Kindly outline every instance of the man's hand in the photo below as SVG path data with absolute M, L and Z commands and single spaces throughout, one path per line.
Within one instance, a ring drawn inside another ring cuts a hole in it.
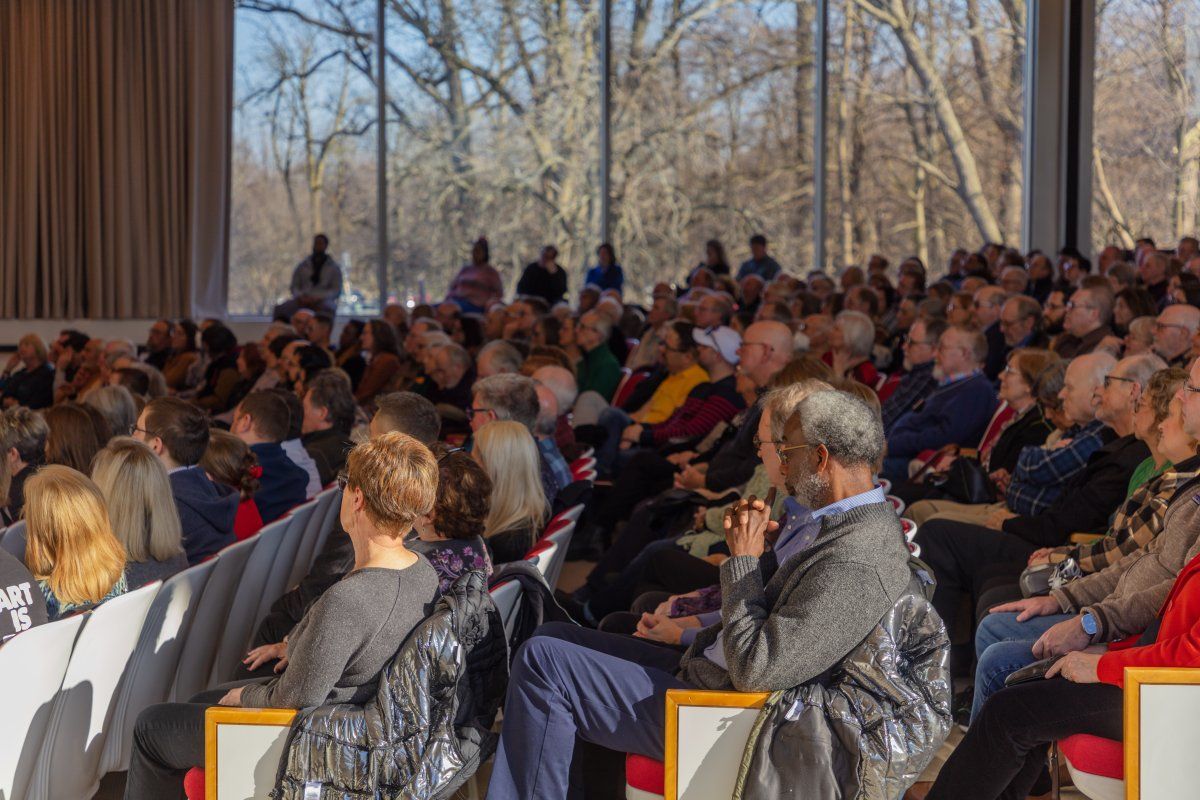
M 242 694 L 244 686 L 240 686 L 231 689 L 218 701 L 218 705 L 225 706 L 240 707 Z
M 1054 548 L 1040 548 L 1031 554 L 1027 562 L 1027 566 L 1033 566 L 1045 563 L 1049 563 L 1050 555 L 1054 552 Z
M 634 635 L 637 637 L 659 642 L 676 645 L 680 643 L 684 627 L 679 624 L 680 620 L 676 620 L 668 617 L 655 614 L 643 613 Z M 688 627 L 698 627 L 698 624 Z
M 989 474 L 989 478 L 997 489 L 998 493 L 1002 494 L 1006 492 L 1011 482 L 1011 475 L 1007 469 L 998 469 Z
M 1006 508 L 1000 508 L 991 511 L 985 521 L 985 526 L 996 530 L 1001 530 L 1004 521 L 1018 516 Z
M 688 450 L 669 455 L 666 457 L 669 463 L 680 468 L 686 467 L 697 456 L 694 451 Z
M 675 482 L 676 488 L 692 490 L 703 487 L 705 483 L 705 472 L 697 465 L 692 465 L 687 467 L 680 473 L 676 477 Z
M 1098 663 L 1102 654 L 1079 652 L 1071 652 L 1053 664 L 1046 674 L 1047 679 L 1059 676 L 1076 683 L 1098 683 Z
M 989 613 L 999 613 L 1010 612 L 1017 613 L 1017 622 L 1023 622 L 1034 617 L 1063 613 L 1058 601 L 1050 595 L 1027 598 L 998 605 L 990 609 Z
M 779 528 L 778 523 L 771 520 L 770 515 L 776 492 L 772 487 L 764 501 L 752 495 L 746 499 L 739 501 L 726 510 L 723 522 L 725 534 L 731 557 L 746 555 L 760 557 L 765 550 L 767 534 Z
M 705 529 L 706 520 L 706 516 L 709 509 L 706 507 L 701 507 L 696 509 L 693 520 L 692 529 L 695 531 L 700 531 Z
M 638 443 L 645 428 L 640 424 L 635 423 L 626 427 L 622 434 L 620 446 L 621 449 L 629 449 Z
M 1090 637 L 1083 629 L 1080 616 L 1062 621 L 1045 632 L 1033 645 L 1033 653 L 1036 658 L 1041 659 L 1083 650 L 1090 645 Z

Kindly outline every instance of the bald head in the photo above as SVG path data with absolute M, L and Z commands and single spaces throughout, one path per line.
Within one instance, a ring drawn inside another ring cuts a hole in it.
M 794 342 L 791 329 L 785 324 L 772 320 L 765 320 L 754 323 L 747 328 L 739 351 L 740 357 L 738 371 L 749 378 L 758 387 L 766 386 L 770 380 L 792 357 L 794 350 Z
M 534 428 L 534 434 L 540 438 L 549 438 L 554 436 L 557 426 L 557 420 L 559 415 L 557 398 L 552 390 L 543 384 L 537 383 L 535 387 L 538 400 L 538 413 Z
M 1190 351 L 1192 339 L 1200 325 L 1200 309 L 1190 305 L 1175 304 L 1166 307 L 1158 316 L 1155 325 L 1153 347 L 1154 352 L 1168 361 L 1173 361 L 1182 357 Z
M 560 366 L 549 365 L 541 367 L 534 371 L 531 377 L 554 393 L 560 413 L 565 413 L 573 408 L 578 393 L 577 384 L 574 374 L 569 370 Z
M 1102 388 L 1104 379 L 1115 367 L 1117 360 L 1111 355 L 1105 352 L 1098 351 L 1074 358 L 1067 368 L 1063 388 L 1060 393 L 1064 411 L 1074 424 L 1086 424 L 1095 418 L 1097 405 L 1097 395 Z

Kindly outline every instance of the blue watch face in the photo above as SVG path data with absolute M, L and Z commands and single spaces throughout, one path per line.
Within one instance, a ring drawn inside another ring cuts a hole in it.
M 1081 624 L 1084 631 L 1089 635 L 1095 635 L 1098 629 L 1097 622 L 1093 615 L 1088 612 L 1086 612 L 1081 615 Z

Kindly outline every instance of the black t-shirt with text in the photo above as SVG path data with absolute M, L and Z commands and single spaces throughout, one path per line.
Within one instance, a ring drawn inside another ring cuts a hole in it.
M 47 622 L 48 618 L 45 600 L 39 585 L 25 566 L 8 552 L 0 550 L 0 642 L 4 642 L 16 634 Z

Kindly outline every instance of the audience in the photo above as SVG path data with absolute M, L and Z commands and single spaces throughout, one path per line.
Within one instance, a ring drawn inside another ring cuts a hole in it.
M 25 560 L 44 597 L 48 617 L 51 621 L 92 608 L 127 591 L 125 552 L 112 531 L 103 495 L 94 483 L 78 471 L 62 465 L 49 465 L 42 468 L 26 482 L 26 499 L 24 515 L 27 524 Z
M 171 484 L 163 464 L 145 444 L 124 435 L 113 439 L 97 454 L 92 467 L 92 478 L 104 498 L 112 531 L 124 548 L 126 556 L 125 577 L 129 591 L 157 580 L 166 580 L 189 566 L 183 547 L 179 514 L 171 498 Z
M 485 540 L 492 562 L 498 564 L 520 560 L 532 547 L 548 516 L 549 505 L 541 480 L 538 449 L 528 428 L 520 422 L 500 420 L 487 423 L 475 431 L 472 455 L 491 479 L 492 487 L 490 507 L 485 526 Z
M 255 503 L 265 523 L 270 523 L 306 500 L 307 473 L 287 456 L 280 444 L 287 438 L 290 412 L 287 403 L 274 391 L 252 393 L 241 402 L 235 412 L 231 432 L 248 445 L 261 469 L 258 490 L 255 494 Z
M 271 390 L 286 403 L 289 410 L 287 438 L 280 445 L 291 461 L 306 472 L 308 479 L 305 493 L 307 500 L 315 497 L 323 488 L 316 462 L 304 447 L 302 439 L 304 410 L 302 401 L 295 392 L 281 387 Z
M 262 470 L 254 453 L 247 444 L 234 434 L 214 427 L 210 432 L 209 443 L 199 464 L 209 479 L 215 483 L 231 487 L 238 493 L 239 501 L 234 522 L 235 537 L 240 541 L 258 532 L 264 525 L 262 515 L 254 498 L 259 488 Z
M 34 334 L 27 334 L 20 339 L 17 349 L 0 375 L 0 395 L 6 408 L 19 405 L 34 409 L 46 408 L 54 402 L 55 367 L 48 360 L 47 349 L 41 338 Z
M 326 486 L 331 485 L 345 464 L 346 455 L 351 447 L 350 434 L 354 424 L 356 412 L 350 381 L 344 373 L 334 370 L 326 370 L 305 384 L 301 443 L 316 464 L 321 485 Z
M 414 536 L 407 544 L 414 551 L 425 557 L 439 574 L 439 592 L 445 592 L 465 572 L 473 570 L 491 574 L 491 563 L 483 537 L 490 508 L 492 484 L 483 468 L 468 454 L 460 449 L 439 445 L 432 448 L 438 463 L 437 496 L 432 510 L 413 521 Z
M 391 385 L 401 365 L 400 352 L 395 330 L 390 324 L 382 320 L 370 320 L 363 329 L 361 337 L 361 347 L 367 363 L 354 395 L 356 401 L 365 405 L 370 404 L 377 395 L 390 390 Z
M 45 446 L 45 463 L 63 465 L 82 473 L 90 472 L 92 461 L 107 439 L 107 431 L 99 430 L 87 407 L 74 403 L 64 403 L 45 410 L 43 415 L 48 431 Z
M 46 462 L 46 444 L 49 432 L 44 416 L 19 406 L 0 411 L 0 500 L 4 501 L 0 509 L 0 521 L 5 525 L 10 525 L 21 518 L 24 505 L 24 487 L 27 480 Z
M 134 438 L 148 445 L 167 469 L 172 493 L 179 514 L 184 546 L 190 566 L 210 557 L 235 540 L 233 529 L 239 497 L 231 487 L 213 483 L 198 465 L 209 443 L 209 426 L 205 414 L 192 404 L 178 398 L 161 398 L 150 402 L 143 411 L 134 430 Z

